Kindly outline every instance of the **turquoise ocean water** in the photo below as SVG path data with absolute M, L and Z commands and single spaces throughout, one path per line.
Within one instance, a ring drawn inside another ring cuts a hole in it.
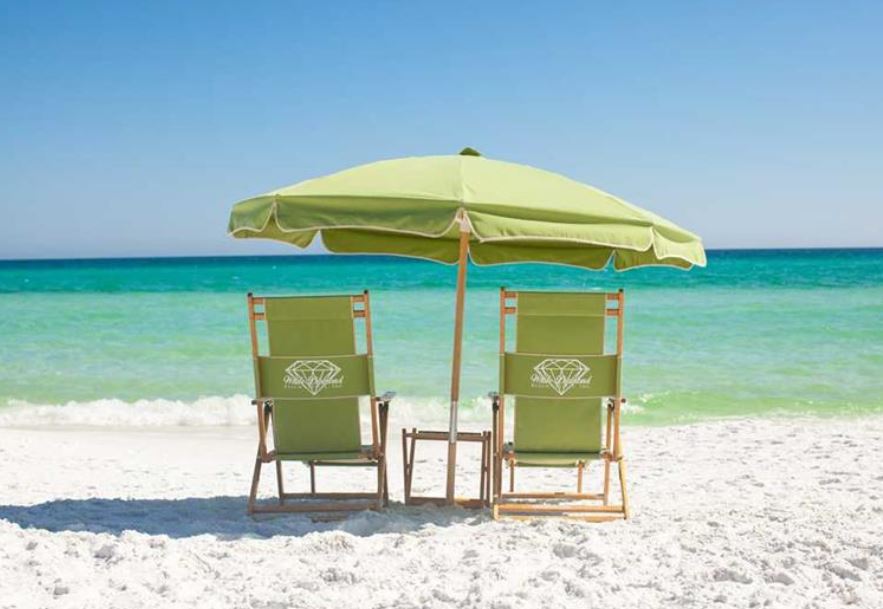
M 38 416 L 52 421 L 56 413 L 76 413 L 66 420 L 94 423 L 93 412 L 122 423 L 148 413 L 169 423 L 188 422 L 228 423 L 235 420 L 252 388 L 244 293 L 285 294 L 373 291 L 377 387 L 395 389 L 415 416 L 443 419 L 450 375 L 454 268 L 428 262 L 384 257 L 287 256 L 273 257 L 0 262 L 0 424 L 35 423 Z M 659 424 L 725 416 L 793 413 L 832 414 L 883 411 L 883 250 L 710 251 L 708 268 L 686 272 L 661 268 L 597 272 L 543 265 L 470 267 L 465 336 L 463 398 L 466 418 L 485 419 L 488 406 L 481 397 L 496 387 L 498 288 L 584 290 L 625 288 L 627 296 L 625 388 L 631 404 L 625 420 L 632 424 Z

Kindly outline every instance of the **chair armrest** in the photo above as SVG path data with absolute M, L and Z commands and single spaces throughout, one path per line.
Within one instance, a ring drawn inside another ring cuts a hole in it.
M 251 400 L 251 405 L 260 405 L 260 404 L 272 406 L 273 404 L 273 399 L 265 397 L 259 397 Z
M 382 395 L 375 398 L 377 401 L 388 405 L 397 394 L 393 391 L 386 391 Z

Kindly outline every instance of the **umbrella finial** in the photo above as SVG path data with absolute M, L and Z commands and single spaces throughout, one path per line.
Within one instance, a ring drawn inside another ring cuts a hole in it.
M 464 156 L 468 156 L 481 157 L 482 155 L 480 152 L 473 148 L 469 147 L 464 147 L 459 153 L 459 155 Z

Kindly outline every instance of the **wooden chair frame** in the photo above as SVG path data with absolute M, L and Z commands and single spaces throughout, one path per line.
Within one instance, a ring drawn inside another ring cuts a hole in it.
M 389 404 L 395 394 L 391 392 L 378 396 L 370 395 L 371 435 L 372 441 L 370 446 L 357 460 L 327 461 L 318 460 L 306 462 L 310 471 L 310 492 L 291 493 L 285 492 L 282 473 L 282 460 L 277 458 L 276 452 L 268 448 L 267 434 L 273 419 L 273 398 L 261 397 L 258 357 L 260 352 L 257 322 L 266 321 L 265 309 L 266 299 L 249 293 L 247 297 L 251 346 L 255 375 L 255 385 L 258 395 L 251 403 L 257 408 L 258 436 L 258 446 L 248 504 L 248 514 L 290 512 L 305 513 L 361 511 L 366 509 L 379 510 L 388 505 L 389 500 L 386 455 Z M 323 466 L 362 466 L 375 467 L 377 471 L 377 490 L 373 492 L 316 492 L 316 468 Z M 365 290 L 362 294 L 350 295 L 353 319 L 364 319 L 365 330 L 366 354 L 373 357 L 373 338 L 372 334 L 369 291 Z M 262 465 L 275 462 L 278 499 L 278 504 L 263 505 L 256 502 Z M 290 504 L 285 500 L 326 500 Z
M 604 464 L 603 493 L 588 493 L 583 491 L 583 483 L 585 464 L 581 463 L 577 466 L 576 493 L 558 492 L 515 492 L 515 470 L 518 466 L 516 454 L 504 448 L 505 422 L 505 397 L 495 392 L 489 394 L 492 400 L 493 486 L 492 516 L 495 520 L 501 517 L 526 518 L 534 516 L 561 516 L 594 522 L 598 522 L 628 518 L 630 513 L 626 482 L 626 467 L 620 430 L 621 409 L 626 400 L 621 394 L 610 397 L 607 403 L 607 413 L 603 447 L 600 457 Z M 623 351 L 624 317 L 624 293 L 621 289 L 616 292 L 606 293 L 606 316 L 616 318 L 616 357 L 621 366 Z M 500 336 L 499 349 L 501 356 L 506 353 L 506 315 L 516 315 L 518 291 L 508 291 L 505 287 L 500 290 Z M 610 505 L 610 490 L 611 466 L 614 462 L 617 466 L 621 495 L 621 504 Z M 504 460 L 509 467 L 509 493 L 502 492 L 503 464 Z M 583 503 L 559 503 L 563 501 L 582 501 Z

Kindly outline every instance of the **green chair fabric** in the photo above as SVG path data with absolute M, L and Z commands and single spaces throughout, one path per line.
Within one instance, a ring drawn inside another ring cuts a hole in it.
M 359 397 L 373 395 L 373 373 L 371 357 L 365 354 L 357 354 L 351 299 L 348 295 L 323 297 L 292 297 L 266 298 L 265 303 L 265 317 L 270 355 L 257 358 L 260 396 L 273 399 L 272 431 L 276 453 L 279 459 L 306 461 L 317 460 L 358 459 L 364 452 L 361 437 L 359 414 Z
M 299 297 L 267 298 L 265 308 L 267 324 L 270 355 L 343 355 L 356 353 L 355 335 L 353 326 L 351 297 L 347 296 L 335 297 Z
M 619 390 L 619 373 L 618 358 L 614 355 L 571 355 L 553 351 L 545 354 L 526 354 L 508 353 L 504 355 L 503 368 L 505 392 L 510 395 L 545 399 L 558 401 L 567 400 L 581 400 L 587 398 L 601 398 L 616 395 Z
M 364 354 L 341 356 L 319 354 L 308 356 L 280 356 L 260 357 L 258 361 L 261 387 L 268 397 L 294 399 L 318 400 L 335 398 L 354 397 L 373 394 L 371 363 L 370 357 Z
M 579 462 L 598 458 L 603 447 L 603 413 L 602 398 L 618 394 L 620 380 L 617 356 L 604 354 L 606 315 L 606 294 L 587 293 L 518 292 L 516 318 L 516 348 L 514 353 L 505 353 L 501 358 L 501 394 L 514 396 L 514 441 L 510 447 L 519 465 L 572 466 Z
M 574 467 L 582 463 L 600 459 L 601 457 L 600 451 L 580 452 L 567 452 L 559 451 L 553 452 L 531 451 L 517 451 L 517 462 L 518 466 L 537 467 Z M 504 445 L 504 452 L 515 452 L 512 442 Z
M 314 461 L 345 461 L 348 463 L 335 463 L 338 465 L 365 465 L 365 455 L 371 454 L 372 446 L 364 445 L 359 451 L 339 452 L 321 452 L 277 453 L 276 455 L 279 460 L 286 461 L 299 461 L 303 462 Z

